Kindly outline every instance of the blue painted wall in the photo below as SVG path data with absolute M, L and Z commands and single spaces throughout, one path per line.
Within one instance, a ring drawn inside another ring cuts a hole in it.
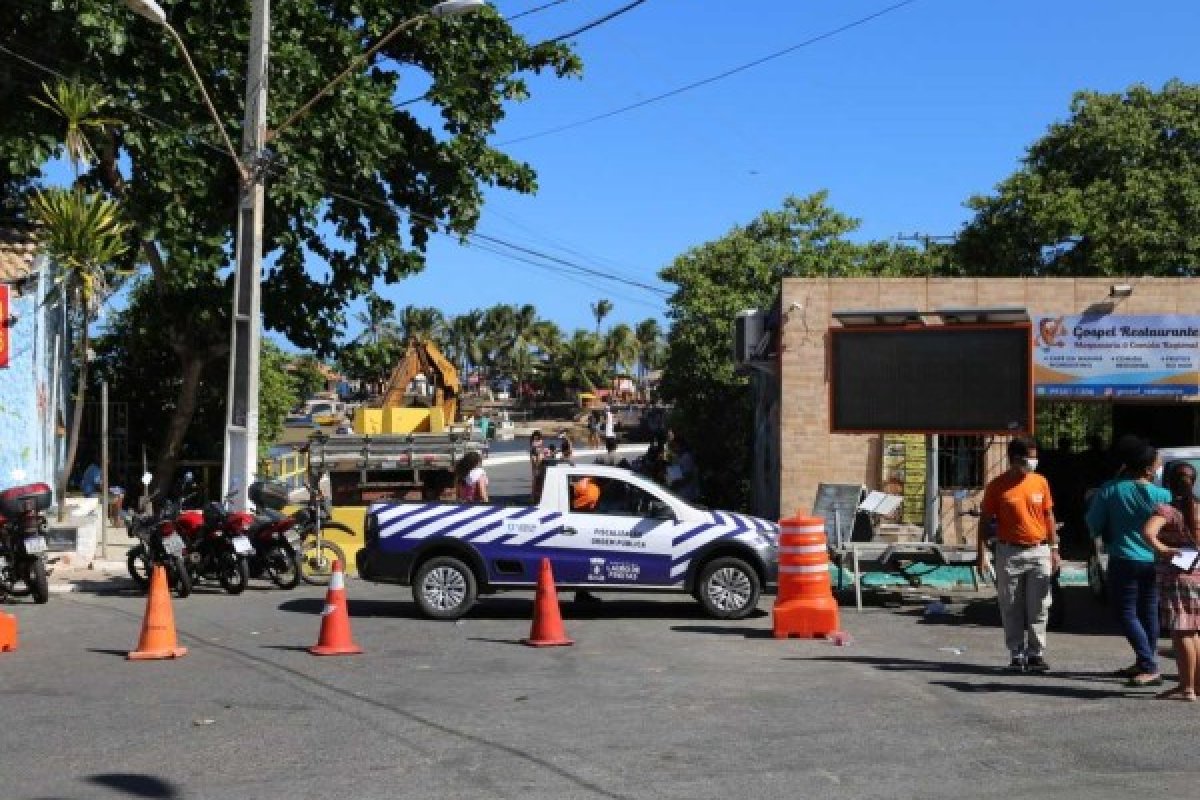
M 8 368 L 0 368 L 0 487 L 40 481 L 55 485 L 55 477 L 65 449 L 64 438 L 56 435 L 55 404 L 63 421 L 69 419 L 65 411 L 71 371 L 69 366 L 59 366 L 60 386 L 54 390 L 55 335 L 58 334 L 58 359 L 64 364 L 69 364 L 70 343 L 66 336 L 64 315 L 59 306 L 44 302 L 51 286 L 46 260 L 40 258 L 36 264 L 37 278 L 20 295 L 10 285 L 10 314 L 16 315 L 17 323 L 9 329 L 10 348 Z

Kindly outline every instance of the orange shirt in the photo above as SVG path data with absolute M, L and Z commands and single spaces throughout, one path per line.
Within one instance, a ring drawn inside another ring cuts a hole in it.
M 985 530 L 993 514 L 998 521 L 997 534 L 999 540 L 1011 544 L 1025 546 L 1040 544 L 1048 540 L 1049 532 L 1049 514 L 1054 506 L 1046 478 L 1036 473 L 1022 474 L 1009 470 L 991 481 L 986 488 L 981 508 L 981 523 Z

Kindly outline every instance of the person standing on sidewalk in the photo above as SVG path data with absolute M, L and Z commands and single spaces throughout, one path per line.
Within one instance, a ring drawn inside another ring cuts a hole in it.
M 1086 515 L 1086 522 L 1092 536 L 1103 540 L 1108 556 L 1108 583 L 1122 629 L 1136 656 L 1135 665 L 1116 671 L 1118 676 L 1127 678 L 1130 687 L 1154 686 L 1163 683 L 1157 664 L 1157 643 L 1159 632 L 1158 591 L 1154 552 L 1143 536 L 1144 527 L 1159 505 L 1171 503 L 1171 493 L 1153 483 L 1160 462 L 1155 448 L 1144 440 L 1125 451 L 1123 468 L 1116 477 L 1102 485 L 1091 499 Z
M 1009 469 L 988 483 L 981 506 L 981 517 L 977 540 L 979 568 L 986 572 L 988 559 L 985 545 L 990 531 L 996 538 L 996 582 L 1006 644 L 1010 653 L 1009 669 L 1015 671 L 1046 672 L 1049 668 L 1045 658 L 1048 614 L 1051 601 L 1052 576 L 1060 565 L 1053 504 L 1047 480 L 1035 472 L 1037 465 L 1037 444 L 1027 436 L 1017 436 L 1007 446 Z
M 1177 461 L 1171 464 L 1165 480 L 1173 499 L 1170 505 L 1160 505 L 1146 523 L 1142 533 L 1147 543 L 1158 555 L 1157 574 L 1160 596 L 1161 623 L 1171 632 L 1178 672 L 1178 685 L 1158 694 L 1157 698 L 1195 702 L 1200 688 L 1200 570 L 1182 568 L 1171 563 L 1175 557 L 1200 548 L 1197 536 L 1196 469 L 1186 461 Z

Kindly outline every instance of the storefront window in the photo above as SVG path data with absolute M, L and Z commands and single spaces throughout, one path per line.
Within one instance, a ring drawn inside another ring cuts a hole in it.
M 948 435 L 939 437 L 939 450 L 938 455 L 939 483 L 942 489 L 980 489 L 984 487 L 985 467 L 985 456 L 989 439 L 982 436 L 965 436 Z

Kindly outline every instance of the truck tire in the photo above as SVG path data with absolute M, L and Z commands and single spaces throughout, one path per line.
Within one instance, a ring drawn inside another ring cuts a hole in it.
M 695 596 L 708 615 L 717 619 L 735 620 L 745 618 L 756 609 L 761 593 L 761 582 L 755 569 L 744 560 L 729 556 L 713 558 L 702 567 L 696 582 Z
M 460 559 L 450 556 L 436 556 L 422 563 L 417 569 L 412 582 L 412 589 L 414 600 L 423 615 L 430 619 L 453 620 L 464 616 L 477 600 L 477 579 L 472 569 Z

